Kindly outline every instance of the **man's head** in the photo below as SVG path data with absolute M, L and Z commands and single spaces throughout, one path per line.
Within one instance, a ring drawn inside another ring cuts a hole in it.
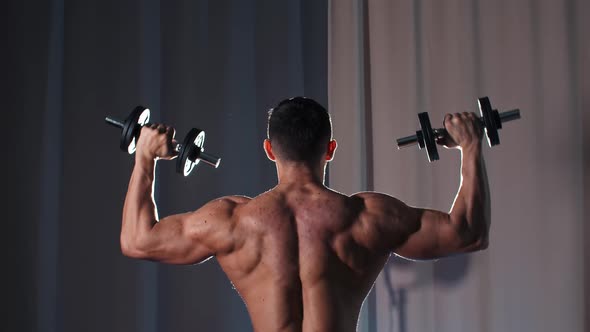
M 283 101 L 269 111 L 267 137 L 264 145 L 269 159 L 292 162 L 300 162 L 310 164 L 326 160 L 331 160 L 337 144 L 332 138 L 332 130 L 330 116 L 326 109 L 314 100 L 303 97 L 294 97 Z

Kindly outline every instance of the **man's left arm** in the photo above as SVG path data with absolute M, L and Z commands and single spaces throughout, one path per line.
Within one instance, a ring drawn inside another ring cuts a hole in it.
M 167 151 L 150 154 L 144 151 L 154 150 L 150 146 L 161 146 L 170 142 L 173 135 L 167 134 L 154 128 L 143 128 L 139 142 L 136 157 L 136 162 L 132 173 L 123 210 L 121 234 L 120 239 L 123 254 L 133 258 L 145 259 L 174 264 L 192 264 L 201 262 L 214 255 L 231 251 L 234 243 L 233 225 L 235 221 L 234 214 L 237 207 L 249 199 L 241 197 L 226 197 L 211 201 L 196 211 L 182 214 L 173 215 L 159 220 L 156 204 L 153 196 L 154 174 L 157 158 L 165 159 L 171 153 Z

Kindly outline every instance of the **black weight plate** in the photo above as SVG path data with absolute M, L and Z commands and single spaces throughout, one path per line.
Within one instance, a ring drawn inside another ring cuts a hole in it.
M 437 160 L 439 160 L 439 157 L 436 145 L 434 133 L 433 129 L 432 129 L 428 114 L 427 112 L 423 112 L 418 114 L 419 120 L 420 122 L 421 130 L 426 148 L 427 155 L 430 162 Z
M 142 106 L 138 106 L 134 108 L 134 109 L 126 119 L 121 133 L 120 148 L 124 151 L 130 154 L 134 154 L 136 147 L 136 142 L 138 138 L 140 133 L 141 127 L 149 121 L 150 115 L 150 110 Z
M 179 153 L 176 165 L 176 172 L 184 175 L 185 176 L 189 175 L 197 164 L 199 163 L 198 157 L 202 151 L 205 139 L 205 132 L 201 130 L 196 128 L 192 128 L 187 134 L 183 140 L 182 147 Z
M 419 149 L 423 149 L 425 147 L 424 142 L 424 137 L 422 133 L 422 131 L 416 131 L 416 135 L 419 148 Z
M 143 107 L 137 105 L 132 111 L 125 120 L 124 125 L 121 132 L 120 147 L 122 151 L 128 152 L 130 145 L 136 130 L 136 124 L 140 116 L 144 109 Z
M 500 143 L 499 138 L 498 131 L 498 127 L 495 122 L 493 116 L 493 111 L 488 97 L 483 97 L 478 99 L 478 104 L 482 118 L 485 132 L 489 146 L 491 147 Z
M 494 122 L 496 125 L 497 129 L 502 129 L 502 121 L 499 113 L 498 110 L 493 110 L 492 113 L 492 118 Z
M 198 132 L 198 133 L 192 142 L 194 143 L 194 148 L 191 149 L 189 153 L 189 160 L 193 162 L 196 166 L 200 161 L 199 156 L 200 158 L 200 154 L 204 151 L 203 147 L 205 138 L 205 132 L 195 128 Z

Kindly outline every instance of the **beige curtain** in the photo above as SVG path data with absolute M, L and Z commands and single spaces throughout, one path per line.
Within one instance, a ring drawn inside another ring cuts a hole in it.
M 394 138 L 412 134 L 418 127 L 417 112 L 428 111 L 434 126 L 440 127 L 444 113 L 477 110 L 477 97 L 489 96 L 493 106 L 501 110 L 520 108 L 523 119 L 506 124 L 500 133 L 501 145 L 485 149 L 492 199 L 492 226 L 490 247 L 487 251 L 430 262 L 408 262 L 392 257 L 364 305 L 360 327 L 361 331 L 454 331 L 535 331 L 588 331 L 589 302 L 588 261 L 590 227 L 585 223 L 590 204 L 586 189 L 590 185 L 589 124 L 590 92 L 588 78 L 590 3 L 585 0 L 444 0 L 332 0 L 329 7 L 329 106 L 340 147 L 330 170 L 330 183 L 335 189 L 348 193 L 364 190 L 374 190 L 389 193 L 412 205 L 448 210 L 459 185 L 459 153 L 440 148 L 441 161 L 429 164 L 423 151 L 412 149 L 397 151 Z

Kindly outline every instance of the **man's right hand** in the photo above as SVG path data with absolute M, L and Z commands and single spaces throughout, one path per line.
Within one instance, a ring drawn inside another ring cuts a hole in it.
M 174 140 L 175 132 L 174 128 L 161 124 L 150 124 L 142 127 L 139 139 L 136 146 L 136 158 L 156 160 L 157 159 L 161 159 L 170 160 L 175 158 L 178 154 L 174 149 L 174 147 L 177 142 Z
M 447 148 L 457 148 L 462 150 L 471 147 L 476 147 L 480 146 L 483 135 L 483 130 L 478 117 L 472 112 L 462 112 L 464 113 L 446 114 L 444 118 L 443 125 L 448 134 L 444 138 L 437 139 L 437 143 L 446 147 Z

